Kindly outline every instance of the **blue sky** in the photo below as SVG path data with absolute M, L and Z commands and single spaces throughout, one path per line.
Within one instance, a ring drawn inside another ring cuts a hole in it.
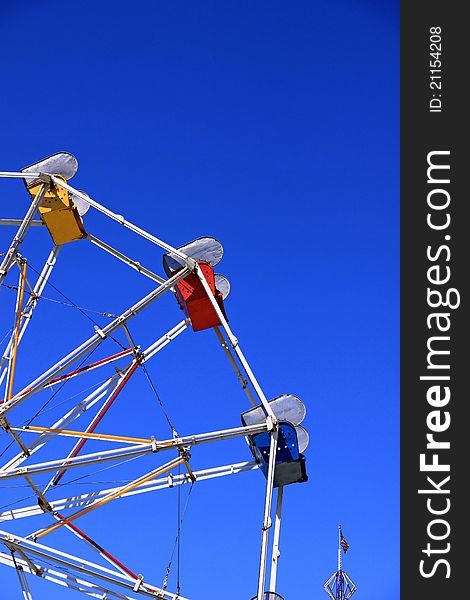
M 399 366 L 398 251 L 399 235 L 399 3 L 367 1 L 272 3 L 160 2 L 62 4 L 53 0 L 43 3 L 6 1 L 0 26 L 3 67 L 1 170 L 14 170 L 59 150 L 71 151 L 79 160 L 79 172 L 71 183 L 114 211 L 176 246 L 202 235 L 213 235 L 223 243 L 226 254 L 217 269 L 231 279 L 232 291 L 226 305 L 230 323 L 268 398 L 288 392 L 301 396 L 307 406 L 309 483 L 286 488 L 278 591 L 287 600 L 297 597 L 326 598 L 321 586 L 335 569 L 338 522 L 350 546 L 344 567 L 358 585 L 357 599 L 375 600 L 379 586 L 382 600 L 395 600 L 399 594 Z M 262 473 L 249 473 L 194 485 L 188 506 L 181 546 L 181 593 L 189 598 L 237 600 L 255 595 L 264 486 Z M 186 331 L 147 367 L 180 435 L 239 425 L 247 403 L 212 332 Z M 174 488 L 115 502 L 83 518 L 78 525 L 147 580 L 160 585 L 175 535 L 176 495 Z M 51 282 L 80 306 L 118 314 L 152 289 L 152 284 L 84 241 L 63 248 Z M 44 300 L 34 318 L 18 359 L 17 386 L 25 384 L 93 332 L 91 323 L 77 311 Z M 137 373 L 101 427 L 101 432 L 168 438 L 169 431 L 142 373 Z M 87 230 L 162 274 L 161 251 L 91 210 L 84 220 Z M 147 346 L 183 317 L 170 295 L 129 323 L 137 343 Z M 245 443 L 241 440 L 194 449 L 193 469 L 251 459 Z M 28 206 L 22 183 L 1 180 L 2 217 L 22 217 Z M 51 247 L 46 231 L 33 229 L 22 252 L 38 270 Z M 96 559 L 69 534 L 51 534 L 47 542 Z M 80 597 L 35 579 L 30 583 L 39 598 Z M 10 325 L 14 292 L 5 288 L 0 294 L 2 335 Z M 6 599 L 21 597 L 16 575 L 5 568 L 1 573 Z M 157 465 L 153 459 L 120 470 L 117 479 L 136 476 Z M 25 521 L 2 528 L 24 534 L 46 521 Z M 46 395 L 18 410 L 18 424 L 48 399 Z M 0 229 L 1 252 L 7 249 L 13 230 Z M 108 341 L 95 357 L 119 350 Z M 46 426 L 53 415 L 43 415 L 35 422 Z M 101 480 L 113 480 L 113 471 L 106 471 Z M 13 491 L 0 489 L 8 502 Z M 46 296 L 61 298 L 51 287 Z M 174 571 L 168 589 L 176 589 Z M 93 314 L 101 325 L 110 320 Z M 6 283 L 17 283 L 12 273 Z

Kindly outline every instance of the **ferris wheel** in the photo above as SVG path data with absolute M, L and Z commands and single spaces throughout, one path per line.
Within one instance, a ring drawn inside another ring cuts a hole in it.
M 3 314 L 2 327 L 7 328 L 0 350 L 0 425 L 4 432 L 0 458 L 0 493 L 19 482 L 30 491 L 35 501 L 18 499 L 13 490 L 0 507 L 0 563 L 16 570 L 23 599 L 32 600 L 31 578 L 37 577 L 98 599 L 160 598 L 185 600 L 178 579 L 175 590 L 169 589 L 170 559 L 162 582 L 148 582 L 154 577 L 122 562 L 113 550 L 113 539 L 96 541 L 82 526 L 80 518 L 114 501 L 171 487 L 192 489 L 207 480 L 251 472 L 250 477 L 265 477 L 264 503 L 258 508 L 262 515 L 258 581 L 253 583 L 253 600 L 283 600 L 276 590 L 283 495 L 286 486 L 307 481 L 305 455 L 309 435 L 302 425 L 306 412 L 304 402 L 290 393 L 267 399 L 227 319 L 226 301 L 230 291 L 229 280 L 214 270 L 224 255 L 221 243 L 213 237 L 200 237 L 176 248 L 117 214 L 69 184 L 79 168 L 75 156 L 63 151 L 15 172 L 0 172 L 0 177 L 20 180 L 31 203 L 24 218 L 0 219 L 0 224 L 15 231 L 10 244 L 0 256 L 0 286 L 11 291 L 12 314 Z M 88 243 L 153 282 L 153 290 L 119 314 L 101 312 L 106 324 L 93 321 L 94 332 L 58 359 L 51 359 L 43 371 L 36 369 L 38 347 L 24 342 L 35 333 L 32 318 L 48 299 L 85 311 L 59 290 L 53 276 L 62 246 L 73 242 Z M 216 342 L 227 358 L 247 399 L 246 408 L 232 427 L 202 432 L 177 432 L 145 365 L 187 330 L 197 332 L 213 328 Z M 171 433 L 167 438 L 105 433 L 109 415 L 119 410 L 118 397 L 137 371 L 143 371 L 170 427 Z M 87 213 L 91 208 L 162 250 L 162 275 L 129 257 L 124 248 L 118 249 L 87 231 Z M 173 295 L 185 317 L 144 348 L 136 343 L 130 329 L 131 319 L 145 319 L 148 308 L 169 292 Z M 192 459 L 193 447 L 245 437 L 247 449 L 240 462 L 203 468 Z M 85 494 L 76 482 L 99 469 L 125 468 L 131 462 L 130 478 L 114 487 L 87 489 Z M 31 257 L 23 255 L 26 237 L 33 236 L 38 228 L 47 229 L 53 244 L 42 269 L 32 269 Z M 98 359 L 91 354 L 111 340 L 119 350 Z M 17 357 L 28 352 L 27 372 L 19 374 Z M 171 557 L 173 557 L 186 508 L 178 507 L 178 531 Z M 77 555 L 66 545 L 69 540 L 83 544 L 83 553 Z M 157 466 L 146 471 L 144 458 L 152 457 Z M 51 286 L 61 295 L 56 300 L 46 297 Z M 119 503 L 123 520 L 126 516 L 126 501 Z M 73 384 L 74 394 L 65 398 L 65 391 Z M 39 407 L 35 399 L 50 394 Z M 61 496 L 66 481 L 67 496 Z

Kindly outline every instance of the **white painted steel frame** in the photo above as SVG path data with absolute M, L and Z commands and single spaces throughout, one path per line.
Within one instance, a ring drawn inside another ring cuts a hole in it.
M 267 417 L 266 424 L 263 431 L 271 431 L 270 454 L 266 487 L 264 515 L 263 521 L 257 599 L 263 600 L 266 572 L 267 552 L 271 522 L 270 514 L 271 510 L 274 479 L 275 460 L 278 435 L 276 418 L 240 347 L 212 293 L 200 267 L 193 259 L 128 221 L 122 216 L 116 214 L 53 175 L 14 173 L 1 173 L 0 177 L 39 178 L 46 182 L 51 181 L 76 195 L 105 215 L 183 260 L 186 267 L 162 286 L 168 286 L 169 281 L 174 285 L 192 270 L 196 272 L 219 319 L 221 325 L 252 386 L 258 397 Z M 0 409 L 0 415 L 6 412 L 40 389 L 44 387 L 44 379 L 51 378 L 62 371 L 95 345 L 99 344 L 102 338 L 98 334 L 85 342 L 33 382 L 30 387 L 23 390 Z M 89 235 L 91 241 L 135 269 L 156 281 L 158 276 L 103 242 Z M 217 335 L 243 388 L 251 403 L 255 404 L 251 392 L 228 347 L 224 347 L 224 341 L 221 332 L 216 328 Z M 114 322 L 103 329 L 103 333 L 107 334 L 124 323 L 135 314 L 136 306 L 140 310 L 149 304 L 149 295 L 139 303 L 124 313 Z M 20 232 L 29 226 L 32 220 L 32 216 L 40 202 L 39 200 L 34 210 L 28 212 L 14 241 L 20 237 Z M 188 445 L 212 440 L 196 440 L 194 436 Z M 178 447 L 182 444 L 183 437 L 171 442 Z M 4 472 L 3 477 L 15 476 L 10 472 Z M 135 452 L 141 452 L 143 448 L 134 446 Z M 91 460 L 79 464 L 91 464 Z M 40 472 L 40 463 L 35 472 Z M 93 455 L 86 455 L 79 458 L 86 458 Z M 45 184 L 41 189 L 48 189 Z M 26 472 L 31 473 L 28 467 Z M 107 459 L 112 459 L 110 455 Z
M 269 531 L 272 525 L 270 514 L 271 510 L 275 470 L 275 463 L 277 451 L 278 435 L 278 429 L 271 431 L 270 448 L 270 452 L 268 466 L 268 471 L 266 481 L 265 503 L 262 530 L 259 572 L 258 577 L 257 600 L 264 600 L 264 590 L 266 575 L 267 560 L 269 539 Z
M 278 486 L 277 491 L 276 514 L 275 519 L 273 541 L 271 564 L 270 580 L 269 591 L 274 593 L 276 592 L 277 572 L 278 562 L 280 555 L 279 545 L 280 539 L 283 497 L 284 486 Z

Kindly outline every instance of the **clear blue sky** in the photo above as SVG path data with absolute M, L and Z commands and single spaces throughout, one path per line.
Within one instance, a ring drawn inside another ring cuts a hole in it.
M 14 170 L 61 149 L 76 154 L 80 167 L 73 184 L 97 200 L 176 246 L 202 235 L 220 238 L 226 253 L 218 268 L 233 284 L 226 308 L 234 331 L 268 397 L 291 392 L 305 400 L 311 442 L 307 451 L 309 482 L 286 489 L 278 588 L 285 600 L 326 598 L 322 585 L 336 567 L 337 524 L 341 523 L 350 548 L 343 566 L 358 585 L 357 600 L 396 600 L 399 595 L 399 308 L 399 151 L 399 2 L 360 0 L 325 2 L 90 2 L 70 3 L 18 1 L 2 3 L 1 38 L 2 70 L 0 170 Z M 181 594 L 195 600 L 247 600 L 255 594 L 265 478 L 260 472 L 195 484 L 182 536 Z M 180 435 L 236 426 L 248 404 L 211 332 L 186 332 L 147 367 Z M 109 504 L 76 523 L 147 580 L 161 585 L 175 532 L 176 490 L 166 490 Z M 152 289 L 152 283 L 118 264 L 83 240 L 64 247 L 51 282 L 81 306 L 117 314 Z M 91 323 L 73 310 L 43 301 L 18 358 L 18 389 L 93 332 Z M 142 373 L 138 373 L 100 428 L 102 432 L 165 438 L 170 434 Z M 86 218 L 87 230 L 161 273 L 161 251 L 91 211 Z M 182 318 L 175 301 L 170 295 L 129 324 L 136 341 L 145 347 Z M 192 460 L 195 469 L 251 459 L 245 443 L 241 440 L 195 449 Z M 0 181 L 1 217 L 21 217 L 27 209 L 27 196 L 20 182 Z M 38 270 L 51 245 L 46 231 L 33 229 L 23 252 Z M 95 555 L 67 534 L 54 533 L 43 541 L 95 559 Z M 15 573 L 5 567 L 1 572 L 2 598 L 12 600 L 21 596 Z M 34 579 L 35 598 L 80 597 Z M 2 335 L 10 325 L 14 292 L 7 289 L 1 291 Z M 160 456 L 119 471 L 117 479 L 126 479 L 157 466 Z M 47 521 L 25 521 L 0 527 L 25 534 Z M 18 424 L 48 399 L 46 395 L 18 410 Z M 1 253 L 8 247 L 13 230 L 0 229 Z M 52 422 L 53 412 L 34 421 L 42 426 Z M 111 341 L 95 357 L 116 351 Z M 100 481 L 114 480 L 113 470 L 97 477 Z M 14 492 L 0 488 L 6 503 Z M 176 589 L 174 573 L 168 589 Z M 51 287 L 46 295 L 60 298 Z

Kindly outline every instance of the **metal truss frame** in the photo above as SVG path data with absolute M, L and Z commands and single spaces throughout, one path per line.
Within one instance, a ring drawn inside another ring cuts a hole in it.
M 112 220 L 180 259 L 185 266 L 172 277 L 164 278 L 89 233 L 85 239 L 159 285 L 103 328 L 95 327 L 95 334 L 83 342 L 41 374 L 19 392 L 7 394 L 0 404 L 0 424 L 19 447 L 20 452 L 0 468 L 0 480 L 23 478 L 36 494 L 39 505 L 14 509 L 0 514 L 0 522 L 48 513 L 54 518 L 54 522 L 24 538 L 0 531 L 0 540 L 8 551 L 0 554 L 0 563 L 16 568 L 24 596 L 28 600 L 32 598 L 25 572 L 82 592 L 90 597 L 130 599 L 129 593 L 172 599 L 177 595 L 143 582 L 142 577 L 135 575 L 74 525 L 72 521 L 112 500 L 202 480 L 258 469 L 257 463 L 247 462 L 195 471 L 189 465 L 191 447 L 203 443 L 226 440 L 268 431 L 271 437 L 270 452 L 264 503 L 257 591 L 257 600 L 263 600 L 266 580 L 278 431 L 276 417 L 240 346 L 212 292 L 202 270 L 196 261 L 179 250 L 115 213 L 53 174 L 43 173 L 0 172 L 0 178 L 39 179 L 42 183 L 23 220 L 2 219 L 0 225 L 17 225 L 18 229 L 0 266 L 0 285 L 14 263 L 21 259 L 19 250 L 29 228 L 42 223 L 34 220 L 36 212 L 51 183 L 63 188 Z M 190 273 L 197 275 L 219 319 L 220 326 L 214 328 L 218 340 L 239 382 L 251 405 L 261 404 L 267 418 L 263 424 L 183 436 L 166 440 L 144 439 L 93 433 L 96 427 L 137 368 L 155 355 L 189 326 L 188 320 L 182 321 L 142 352 L 128 336 L 130 347 L 122 352 L 74 370 L 68 370 L 115 331 L 126 326 L 127 322 L 167 292 Z M 36 393 L 66 380 L 106 366 L 126 356 L 133 357 L 128 365 L 110 377 L 76 406 L 49 427 L 18 427 L 9 423 L 15 409 Z M 177 457 L 122 486 L 49 502 L 47 492 L 70 469 L 157 453 L 164 450 L 177 451 Z M 12 336 L 0 361 L 0 384 L 6 376 L 7 386 L 13 375 L 12 356 L 16 352 L 57 260 L 60 247 L 54 246 L 23 310 L 19 309 L 18 330 Z M 63 525 L 94 549 L 118 571 L 112 570 L 35 542 Z M 24 462 L 58 436 L 74 437 L 78 441 L 66 457 L 22 466 Z M 282 487 L 278 491 L 269 590 L 275 593 L 282 503 Z M 108 450 L 80 455 L 84 444 L 91 439 L 126 445 Z M 92 421 L 84 431 L 68 430 L 67 426 L 89 410 L 98 407 Z M 52 473 L 52 478 L 42 491 L 32 478 L 42 473 Z M 172 476 L 171 469 L 184 462 L 188 473 Z M 23 436 L 27 433 L 38 436 L 26 445 Z M 58 511 L 76 509 L 74 513 L 64 516 Z

